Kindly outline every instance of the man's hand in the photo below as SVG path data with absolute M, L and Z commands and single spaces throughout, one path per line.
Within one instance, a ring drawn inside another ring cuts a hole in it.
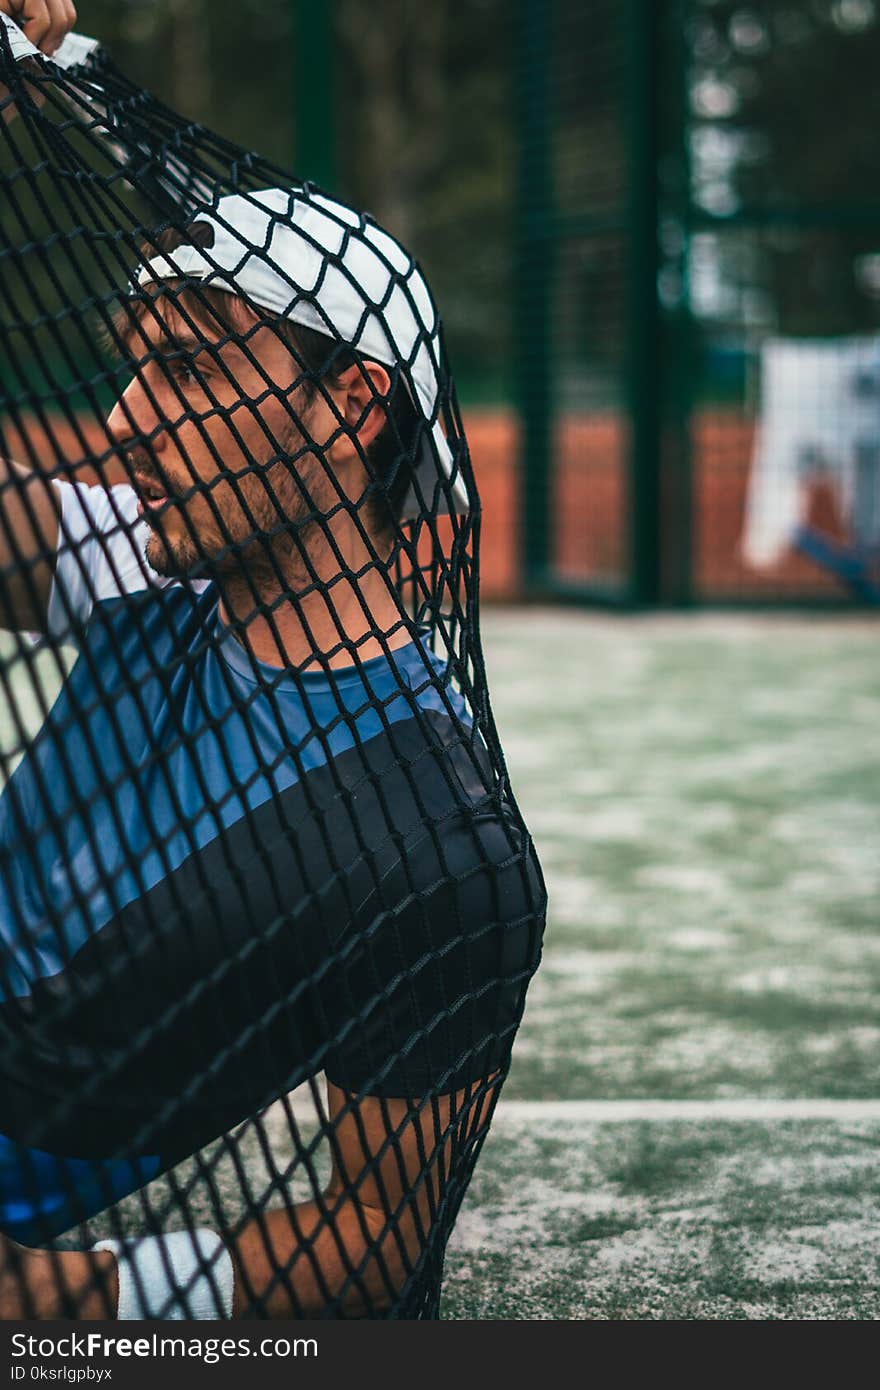
M 77 16 L 73 0 L 0 0 L 0 11 L 16 21 L 28 39 L 42 52 L 51 57 L 74 26 Z
M 0 12 L 16 21 L 30 41 L 47 56 L 53 55 L 76 21 L 76 11 L 72 0 L 0 0 Z M 0 120 L 7 125 L 13 121 L 18 113 L 15 103 L 9 101 L 9 90 L 0 82 Z M 43 95 L 33 84 L 27 83 L 28 94 L 38 106 L 42 105 Z

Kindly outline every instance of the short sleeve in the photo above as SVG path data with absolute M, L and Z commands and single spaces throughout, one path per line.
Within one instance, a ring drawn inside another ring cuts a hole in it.
M 322 1004 L 335 1036 L 324 1067 L 329 1080 L 347 1092 L 399 1098 L 451 1093 L 506 1068 L 519 1020 L 524 983 L 537 968 L 543 919 L 543 891 L 531 843 L 511 852 L 511 840 L 520 832 L 488 816 L 470 824 L 465 817 L 454 817 L 433 828 L 443 855 L 436 859 L 433 837 L 424 837 L 408 855 L 398 904 L 381 912 L 348 939 L 345 966 L 334 979 L 337 997 Z M 383 890 L 388 893 L 396 875 L 385 872 Z M 416 892 L 405 892 L 404 877 L 415 884 Z
M 164 587 L 173 582 L 153 569 L 146 561 L 145 549 L 149 533 L 149 524 L 138 518 L 136 493 L 128 484 L 109 487 L 54 481 L 60 503 L 59 538 L 55 569 L 48 606 L 48 634 L 58 640 L 74 640 L 78 631 L 88 622 L 96 603 L 153 586 Z

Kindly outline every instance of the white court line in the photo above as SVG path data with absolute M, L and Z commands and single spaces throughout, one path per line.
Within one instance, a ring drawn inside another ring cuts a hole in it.
M 689 1100 L 685 1099 L 569 1100 L 507 1100 L 501 1098 L 492 1123 L 520 1126 L 530 1123 L 608 1123 L 680 1121 L 783 1121 L 787 1120 L 880 1121 L 880 1099 L 837 1099 L 815 1098 L 784 1099 L 760 1098 Z M 308 1087 L 302 1087 L 290 1097 L 297 1122 L 308 1124 L 316 1119 L 315 1110 Z M 280 1110 L 277 1120 L 284 1122 Z
M 784 1099 L 762 1098 L 691 1100 L 552 1100 L 548 1101 L 518 1100 L 505 1101 L 502 1097 L 495 1113 L 494 1123 L 520 1125 L 530 1122 L 614 1123 L 645 1121 L 706 1120 L 757 1121 L 813 1120 L 851 1121 L 880 1120 L 880 1099 Z

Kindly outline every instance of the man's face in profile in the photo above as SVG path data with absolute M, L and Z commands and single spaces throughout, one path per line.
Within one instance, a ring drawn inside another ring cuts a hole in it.
M 139 363 L 136 375 L 109 416 L 109 428 L 126 455 L 130 477 L 151 530 L 145 557 L 156 571 L 171 578 L 187 575 L 205 559 L 222 572 L 247 570 L 252 577 L 277 578 L 274 562 L 300 549 L 312 517 L 329 509 L 338 498 L 323 461 L 313 451 L 333 436 L 333 412 L 320 390 L 308 406 L 301 365 L 273 328 L 264 324 L 241 302 L 237 336 L 192 323 L 170 295 L 161 292 L 130 336 L 129 348 Z

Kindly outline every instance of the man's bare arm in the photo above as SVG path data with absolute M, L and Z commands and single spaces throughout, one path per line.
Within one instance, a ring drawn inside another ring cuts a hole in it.
M 0 626 L 20 630 L 44 630 L 58 536 L 58 510 L 54 491 L 44 479 L 22 466 L 0 458 Z M 55 52 L 76 21 L 76 10 L 72 0 L 0 0 L 0 12 L 15 20 L 32 43 L 49 57 Z M 2 117 L 9 122 L 16 114 L 14 106 L 5 105 Z M 0 85 L 0 103 L 5 99 L 6 89 Z
M 44 631 L 59 533 L 59 507 L 56 491 L 44 476 L 15 463 L 0 458 L 0 627 L 22 630 Z

